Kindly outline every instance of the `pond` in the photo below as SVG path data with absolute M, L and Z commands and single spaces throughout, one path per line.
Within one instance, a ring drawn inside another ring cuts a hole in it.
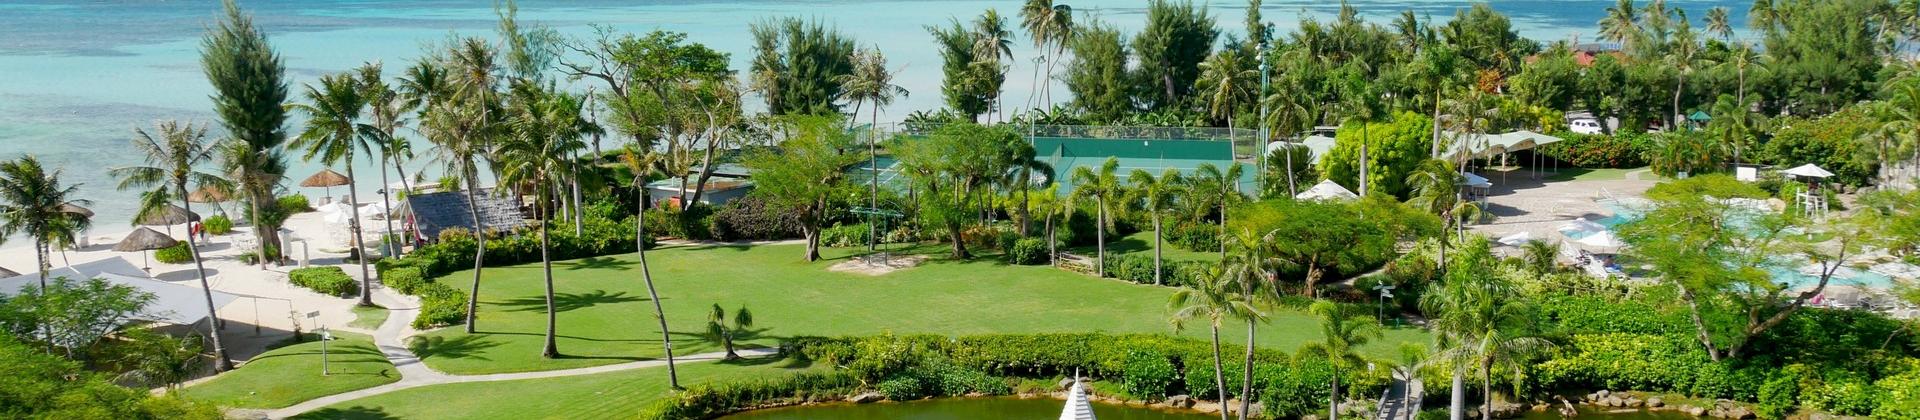
M 1065 401 L 1046 398 L 1024 399 L 1009 397 L 989 398 L 937 399 L 902 403 L 834 404 L 777 408 L 745 412 L 721 417 L 725 420 L 790 420 L 813 419 L 853 420 L 960 420 L 983 419 L 1041 419 L 1058 418 Z M 1192 412 L 1177 412 L 1095 403 L 1093 407 L 1097 418 L 1104 420 L 1202 420 L 1214 417 Z

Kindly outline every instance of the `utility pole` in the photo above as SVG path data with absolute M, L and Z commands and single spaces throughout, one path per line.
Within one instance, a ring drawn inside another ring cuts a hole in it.
M 1268 105 L 1266 99 L 1268 94 L 1270 69 L 1269 60 L 1269 49 L 1262 45 L 1260 56 L 1260 63 L 1261 81 L 1260 92 L 1256 99 L 1260 104 L 1260 119 L 1259 126 L 1256 131 L 1259 139 L 1258 146 L 1255 156 L 1260 173 L 1258 177 L 1261 194 L 1265 194 L 1269 188 L 1266 184 L 1269 171 L 1267 167 L 1268 151 L 1271 140 L 1268 116 Z M 1286 168 L 1289 172 L 1292 168 Z

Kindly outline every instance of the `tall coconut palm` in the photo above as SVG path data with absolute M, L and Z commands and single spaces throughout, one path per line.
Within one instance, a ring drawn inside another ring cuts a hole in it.
M 1348 116 L 1347 123 L 1360 125 L 1361 131 L 1358 160 L 1359 176 L 1357 193 L 1364 197 L 1371 193 L 1368 171 L 1371 161 L 1368 155 L 1370 138 L 1369 126 L 1385 117 L 1388 113 L 1380 96 L 1379 89 L 1373 81 L 1364 79 L 1360 71 L 1350 71 L 1340 87 L 1342 93 L 1339 105 L 1340 110 Z
M 570 94 L 539 89 L 510 122 L 513 134 L 500 144 L 501 177 L 516 185 L 531 185 L 535 196 L 535 217 L 538 222 L 547 311 L 547 325 L 542 357 L 551 359 L 559 357 L 556 340 L 556 316 L 554 297 L 554 279 L 549 249 L 549 227 L 558 198 L 555 186 L 560 178 L 566 176 L 571 166 L 569 156 L 586 146 L 581 140 L 582 99 Z
M 1229 208 L 1246 197 L 1239 191 L 1239 183 L 1244 173 L 1244 166 L 1236 162 L 1227 167 L 1224 171 L 1209 162 L 1200 164 L 1188 180 L 1193 194 L 1198 197 L 1205 197 L 1205 202 L 1214 204 L 1219 215 L 1218 232 L 1220 240 L 1220 252 L 1223 258 L 1227 255 L 1227 234 L 1226 230 Z
M 265 210 L 275 202 L 274 191 L 286 172 L 286 161 L 279 150 L 286 140 L 285 124 L 288 112 L 283 107 L 288 94 L 284 63 L 252 21 L 232 0 L 224 2 L 224 17 L 217 26 L 210 28 L 201 45 L 203 70 L 214 90 L 213 100 L 215 114 L 232 142 L 220 146 L 223 169 L 229 171 L 229 178 L 236 182 L 251 207 L 254 234 L 259 243 L 258 256 L 262 269 L 279 254 L 278 221 L 268 219 Z
M 1215 53 L 1200 64 L 1201 74 L 1198 83 L 1202 87 L 1208 115 L 1216 120 L 1225 120 L 1228 124 L 1229 130 L 1236 127 L 1234 118 L 1242 107 L 1255 101 L 1259 74 L 1256 69 L 1248 67 L 1249 61 L 1241 56 L 1241 49 L 1229 48 Z
M 1057 266 L 1057 244 L 1054 219 L 1070 217 L 1074 208 L 1058 196 L 1059 183 L 1049 182 L 1047 186 L 1023 197 L 1021 204 L 1043 219 L 1043 230 L 1048 242 L 1048 261 L 1050 266 Z
M 76 236 L 90 227 L 90 219 L 82 213 L 69 211 L 70 206 L 90 204 L 87 200 L 76 198 L 78 185 L 64 185 L 60 179 L 61 171 L 57 169 L 49 171 L 31 154 L 16 159 L 0 162 L 0 238 L 23 235 L 33 240 L 40 293 L 46 293 L 51 248 L 68 246 L 76 242 Z M 42 332 L 51 351 L 51 333 L 43 326 Z
M 1491 407 L 1491 374 L 1493 370 L 1503 368 L 1517 376 L 1521 373 L 1515 364 L 1551 349 L 1554 345 L 1547 340 L 1527 334 L 1534 318 L 1529 306 L 1519 296 L 1518 289 L 1495 272 L 1497 263 L 1488 249 L 1485 240 L 1464 244 L 1459 261 L 1446 273 L 1442 283 L 1420 298 L 1423 311 L 1433 315 L 1430 322 L 1444 345 L 1432 358 L 1453 365 L 1454 388 L 1464 388 L 1463 375 L 1470 366 L 1480 373 L 1484 388 L 1484 407 Z M 1456 418 L 1464 412 L 1464 391 L 1456 389 L 1453 396 L 1453 410 Z M 1488 418 L 1490 410 L 1482 409 L 1483 417 Z
M 1713 7 L 1708 10 L 1705 22 L 1709 33 L 1719 36 L 1728 43 L 1732 43 L 1733 31 L 1728 15 L 1728 9 L 1725 7 Z
M 1920 76 L 1908 74 L 1889 81 L 1881 88 L 1882 104 L 1873 108 L 1873 115 L 1882 124 L 1865 135 L 1869 140 L 1862 149 L 1877 161 L 1886 162 L 1895 161 L 1901 154 L 1909 154 L 1914 167 L 1916 178 L 1920 178 Z
M 1016 207 L 1012 209 L 1021 234 L 1025 236 L 1029 231 L 1030 212 L 1028 196 L 1032 193 L 1035 176 L 1050 180 L 1055 178 L 1056 169 L 1050 163 L 1039 157 L 1036 150 L 1025 139 L 1009 138 L 1014 143 L 1002 148 L 1009 153 L 1003 157 L 1011 167 L 1011 172 L 999 182 L 1010 188 L 1020 196 Z
M 372 154 L 368 139 L 359 134 L 375 129 L 359 122 L 361 110 L 366 104 L 357 79 L 350 73 L 322 76 L 318 88 L 310 84 L 306 86 L 304 95 L 310 103 L 288 104 L 289 109 L 300 111 L 308 115 L 307 127 L 288 143 L 288 148 L 305 150 L 304 159 L 311 161 L 317 158 L 327 165 L 341 164 L 347 168 L 348 186 L 347 204 L 350 213 L 349 230 L 353 236 L 353 248 L 361 272 L 360 305 L 371 306 L 371 275 L 366 262 L 369 258 L 366 254 L 359 215 L 354 160 L 355 153 Z
M 490 109 L 495 106 L 495 87 L 498 82 L 495 50 L 484 40 L 476 38 L 463 38 L 448 53 L 448 66 L 444 73 L 449 91 L 433 105 L 434 111 L 424 119 L 439 136 L 429 136 L 441 150 L 441 159 L 448 167 L 448 174 L 456 174 L 467 183 L 466 193 L 469 202 L 477 202 L 480 187 L 479 162 L 493 163 L 490 137 L 497 131 Z M 470 206 L 474 238 L 481 246 L 476 247 L 472 283 L 468 297 L 465 325 L 467 333 L 475 332 L 475 318 L 488 232 L 476 206 Z
M 1730 67 L 1736 72 L 1736 101 L 1740 103 L 1747 103 L 1746 94 L 1746 87 L 1749 73 L 1753 71 L 1766 71 L 1765 62 L 1749 43 L 1742 42 L 1727 53 L 1723 62 L 1718 65 L 1724 67 Z
M 1333 369 L 1330 398 L 1329 420 L 1337 420 L 1340 395 L 1339 380 L 1342 367 L 1357 368 L 1367 363 L 1357 352 L 1359 348 L 1382 335 L 1378 321 L 1363 310 L 1329 301 L 1321 300 L 1313 303 L 1309 308 L 1309 312 L 1319 319 L 1322 340 L 1308 343 L 1300 349 L 1303 353 L 1325 358 Z
M 670 384 L 674 389 L 679 389 L 673 349 L 671 342 L 671 335 L 650 270 L 646 254 L 648 233 L 645 223 L 647 206 L 646 199 L 646 185 L 649 180 L 660 174 L 656 164 L 659 159 L 657 152 L 641 148 L 634 144 L 629 144 L 621 156 L 621 161 L 633 176 L 637 213 L 635 217 L 636 241 L 636 254 L 654 311 L 654 316 L 658 322 L 669 373 Z
M 1247 334 L 1243 357 L 1241 400 L 1239 419 L 1246 420 L 1252 399 L 1252 370 L 1257 327 L 1267 319 L 1266 315 L 1257 309 L 1263 303 L 1273 303 L 1278 296 L 1271 280 L 1277 259 L 1273 257 L 1277 253 L 1267 252 L 1273 238 L 1250 230 L 1241 230 L 1223 241 L 1233 241 L 1235 252 L 1222 259 L 1224 275 L 1239 291 L 1238 297 L 1246 303 L 1247 309 L 1237 314 L 1238 318 L 1247 324 Z
M 1464 184 L 1465 179 L 1448 160 L 1441 159 L 1430 159 L 1420 163 L 1405 181 L 1414 195 L 1407 202 L 1416 208 L 1430 212 L 1442 218 L 1446 228 L 1455 228 L 1459 236 L 1464 237 L 1464 220 L 1471 220 L 1478 217 L 1479 211 L 1477 204 L 1463 198 L 1460 186 Z M 1445 241 L 1442 240 L 1440 263 L 1445 266 Z
M 1198 320 L 1206 322 L 1210 328 L 1215 382 L 1218 400 L 1224 405 L 1227 400 L 1220 346 L 1220 329 L 1224 320 L 1257 312 L 1239 292 L 1239 286 L 1228 277 L 1224 269 L 1216 266 L 1209 270 L 1208 274 L 1197 280 L 1197 284 L 1177 290 L 1170 298 L 1169 305 L 1173 310 L 1171 323 L 1176 331 L 1182 330 L 1188 322 Z M 1219 417 L 1223 420 L 1228 418 L 1227 410 L 1221 410 Z
M 1606 15 L 1598 22 L 1600 39 L 1625 45 L 1631 40 L 1638 36 L 1640 30 L 1638 13 L 1639 9 L 1632 0 L 1617 0 L 1616 4 L 1606 9 Z
M 988 66 L 996 76 L 1003 77 L 1007 68 L 1003 63 L 1010 62 L 1013 58 L 1011 47 L 1013 35 L 1007 28 L 1006 19 L 999 15 L 995 9 L 989 8 L 980 17 L 973 21 L 972 33 L 974 41 L 973 48 L 975 65 Z M 988 101 L 994 105 L 994 111 L 1002 114 L 1001 118 L 1004 119 L 1004 107 L 1000 102 L 1002 92 L 997 89 L 989 93 Z
M 1772 0 L 1755 0 L 1748 11 L 1750 28 L 1762 31 L 1767 34 L 1772 34 L 1777 28 L 1782 19 L 1781 11 L 1777 8 Z
M 205 128 L 169 120 L 159 122 L 153 132 L 135 128 L 134 147 L 144 153 L 147 165 L 114 168 L 109 173 L 120 180 L 118 188 L 122 190 L 155 187 L 172 187 L 183 206 L 190 214 L 192 203 L 188 198 L 191 184 L 222 191 L 231 189 L 231 184 L 220 176 L 198 169 L 213 160 L 214 149 L 207 140 Z M 232 369 L 232 363 L 224 347 L 217 315 L 203 262 L 195 241 L 190 238 L 186 242 L 203 290 L 209 323 L 209 335 L 215 356 L 214 368 L 217 372 Z
M 1054 65 L 1066 47 L 1067 43 L 1073 38 L 1075 27 L 1073 21 L 1071 5 L 1057 4 L 1050 0 L 1027 0 L 1021 8 L 1022 27 L 1027 31 L 1036 48 L 1042 51 L 1042 57 L 1045 66 L 1044 77 L 1035 81 L 1036 89 L 1042 93 L 1042 104 L 1038 108 L 1045 109 L 1050 108 L 1052 104 L 1050 93 Z
M 357 69 L 363 98 L 368 105 L 367 112 L 371 122 L 366 126 L 371 129 L 360 132 L 365 141 L 378 149 L 381 161 L 373 166 L 379 169 L 390 162 L 399 173 L 401 183 L 405 188 L 408 182 L 401 161 L 411 158 L 411 151 L 405 140 L 398 136 L 398 130 L 407 123 L 404 115 L 409 110 L 406 99 L 383 79 L 381 62 L 370 62 Z M 386 224 L 386 233 L 382 242 L 392 248 L 382 251 L 388 255 L 396 256 L 401 253 L 404 243 L 397 240 L 392 218 L 382 214 Z M 390 212 L 393 207 L 393 195 L 388 171 L 381 169 L 381 191 L 383 208 Z
M 1173 200 L 1177 191 L 1186 182 L 1177 169 L 1166 169 L 1158 178 L 1143 169 L 1135 169 L 1128 175 L 1128 183 L 1131 187 L 1132 199 L 1126 201 L 1140 203 L 1151 218 L 1154 231 L 1154 281 L 1156 285 L 1164 284 L 1163 278 L 1162 231 L 1162 216 L 1169 208 L 1169 202 Z
M 1693 71 L 1708 64 L 1699 55 L 1701 47 L 1686 20 L 1684 10 L 1676 10 L 1675 12 L 1679 17 L 1680 27 L 1674 34 L 1666 55 L 1662 56 L 1662 61 L 1677 72 L 1676 79 L 1676 87 L 1672 98 L 1671 113 L 1665 120 L 1669 121 L 1669 127 L 1676 128 L 1685 117 L 1681 112 L 1679 102 L 1684 91 L 1686 79 Z
M 1110 215 L 1110 203 L 1116 203 L 1125 191 L 1119 180 L 1117 173 L 1119 165 L 1117 158 L 1109 157 L 1098 169 L 1082 166 L 1073 168 L 1070 178 L 1075 187 L 1073 193 L 1074 201 L 1094 199 L 1096 207 L 1096 239 L 1097 245 L 1096 272 L 1101 277 L 1105 277 L 1105 255 L 1106 247 L 1105 234 L 1112 223 Z
M 421 120 L 441 100 L 450 94 L 453 88 L 446 69 L 436 57 L 424 58 L 407 68 L 399 80 L 398 90 L 406 108 L 415 110 Z
M 854 59 L 854 69 L 852 73 L 841 76 L 840 80 L 843 97 L 856 102 L 854 114 L 858 114 L 861 104 L 872 105 L 870 123 L 868 128 L 869 176 L 869 208 L 877 208 L 878 184 L 880 170 L 877 166 L 877 140 L 879 136 L 877 117 L 880 110 L 898 98 L 905 98 L 910 94 L 906 89 L 893 83 L 894 72 L 888 69 L 886 58 L 878 48 L 856 52 Z M 877 226 L 870 224 L 869 238 L 878 238 Z M 878 239 L 868 241 L 869 251 L 873 251 Z

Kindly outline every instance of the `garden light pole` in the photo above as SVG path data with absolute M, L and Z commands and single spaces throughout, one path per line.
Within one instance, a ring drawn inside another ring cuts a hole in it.
M 1260 104 L 1260 120 L 1258 129 L 1256 130 L 1259 141 L 1255 156 L 1260 173 L 1258 177 L 1261 193 L 1265 194 L 1267 190 L 1267 180 L 1269 168 L 1267 167 L 1268 151 L 1271 140 L 1268 116 L 1269 105 L 1265 99 L 1268 94 L 1270 69 L 1268 49 L 1263 48 L 1260 54 L 1260 63 L 1259 68 L 1261 75 L 1260 93 L 1256 96 Z M 1291 170 L 1290 166 L 1287 170 Z

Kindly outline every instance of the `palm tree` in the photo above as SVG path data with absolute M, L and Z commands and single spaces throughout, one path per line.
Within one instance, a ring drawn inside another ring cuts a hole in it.
M 75 198 L 78 185 L 63 185 L 60 179 L 61 171 L 57 169 L 48 172 L 32 154 L 0 163 L 0 239 L 22 233 L 33 240 L 40 293 L 46 294 L 51 246 L 65 247 L 75 243 L 75 236 L 90 227 L 90 219 L 82 213 L 70 211 L 73 206 L 91 204 L 88 200 Z M 48 350 L 52 349 L 51 333 L 43 326 L 43 337 L 48 339 Z
M 370 62 L 357 69 L 363 98 L 368 106 L 368 115 L 371 120 L 368 129 L 360 133 L 366 142 L 378 147 L 382 163 L 373 166 L 379 168 L 390 162 L 400 175 L 403 187 L 407 186 L 406 173 L 401 165 L 402 159 L 411 159 L 411 150 L 406 141 L 398 136 L 398 131 L 406 122 L 403 115 L 409 110 L 408 101 L 383 80 L 381 62 Z M 405 244 L 398 241 L 392 218 L 382 214 L 386 224 L 386 233 L 382 242 L 392 248 L 383 250 L 385 254 L 398 256 Z M 388 171 L 381 169 L 382 204 L 389 212 L 393 209 L 391 185 Z
M 1057 266 L 1057 248 L 1058 242 L 1055 235 L 1055 219 L 1070 217 L 1074 209 L 1066 202 L 1060 199 L 1057 193 L 1060 184 L 1051 181 L 1049 176 L 1050 180 L 1046 188 L 1040 189 L 1037 194 L 1027 194 L 1021 198 L 1021 204 L 1040 216 L 1043 220 L 1045 234 L 1047 238 L 1049 250 L 1049 266 Z
M 1421 297 L 1422 310 L 1434 316 L 1429 320 L 1444 345 L 1432 358 L 1450 363 L 1454 368 L 1453 410 L 1456 418 L 1464 412 L 1464 373 L 1470 364 L 1478 369 L 1484 386 L 1483 417 L 1490 416 L 1491 396 L 1490 374 L 1495 369 L 1503 366 L 1517 376 L 1521 373 L 1513 364 L 1552 348 L 1553 344 L 1544 339 L 1525 335 L 1534 318 L 1529 306 L 1518 297 L 1518 290 L 1494 271 L 1495 262 L 1484 241 L 1476 241 L 1465 245 L 1455 268 L 1447 271 L 1441 284 Z
M 1712 107 L 1712 114 L 1714 118 L 1709 123 L 1709 131 L 1721 138 L 1722 142 L 1732 149 L 1735 165 L 1739 164 L 1743 147 L 1752 132 L 1756 130 L 1756 125 L 1760 124 L 1759 115 L 1750 111 L 1754 104 L 1741 102 L 1734 97 L 1722 94 Z
M 1359 169 L 1358 194 L 1364 197 L 1371 193 L 1368 177 L 1368 167 L 1370 163 L 1368 151 L 1370 139 L 1369 126 L 1388 114 L 1379 95 L 1379 89 L 1373 81 L 1364 79 L 1359 71 L 1350 71 L 1341 87 L 1342 93 L 1340 107 L 1343 112 L 1348 115 L 1348 122 L 1359 125 L 1361 129 L 1361 138 L 1359 150 Z
M 1257 98 L 1255 85 L 1259 77 L 1258 70 L 1247 67 L 1248 60 L 1242 58 L 1240 49 L 1228 48 L 1213 54 L 1200 64 L 1201 73 L 1198 84 L 1204 87 L 1208 115 L 1216 120 L 1223 119 L 1227 121 L 1229 129 L 1235 128 L 1234 118 L 1241 107 Z
M 744 306 L 737 310 L 733 318 L 732 325 L 728 325 L 725 310 L 718 304 L 714 304 L 709 314 L 709 322 L 707 326 L 707 336 L 711 339 L 719 342 L 723 345 L 726 360 L 735 360 L 740 359 L 735 350 L 734 340 L 746 333 L 753 327 L 754 321 L 752 313 Z
M 973 22 L 972 34 L 974 39 L 973 48 L 975 65 L 989 66 L 995 75 L 1003 77 L 1006 67 L 1001 64 L 1013 59 L 1011 48 L 1013 34 L 1007 29 L 1005 19 L 999 15 L 995 9 L 989 8 L 977 19 Z M 1004 107 L 999 104 L 1001 92 L 997 88 L 990 94 L 989 102 L 994 104 L 995 112 L 1004 113 Z
M 1443 159 L 1430 159 L 1422 162 L 1408 177 L 1406 183 L 1412 189 L 1413 197 L 1408 200 L 1409 204 L 1432 213 L 1442 218 L 1446 224 L 1444 227 L 1457 229 L 1460 236 L 1464 238 L 1464 220 L 1476 220 L 1480 209 L 1477 204 L 1462 197 L 1460 186 L 1464 184 L 1465 178 L 1454 167 L 1451 162 Z M 1440 261 L 1441 265 L 1445 266 L 1445 242 L 1443 236 Z
M 1235 290 L 1240 286 L 1235 284 L 1221 267 L 1213 267 L 1209 274 L 1199 279 L 1196 284 L 1178 290 L 1170 297 L 1169 306 L 1174 310 L 1171 322 L 1176 331 L 1182 330 L 1187 322 L 1193 320 L 1204 320 L 1210 327 L 1215 380 L 1218 400 L 1223 405 L 1227 400 L 1220 346 L 1220 329 L 1223 320 L 1257 312 L 1240 293 Z M 1228 419 L 1225 409 L 1220 412 L 1221 420 Z
M 1323 337 L 1322 341 L 1310 342 L 1301 348 L 1304 353 L 1326 358 L 1333 370 L 1330 398 L 1329 420 L 1338 420 L 1339 380 L 1342 366 L 1357 367 L 1366 363 L 1356 350 L 1382 335 L 1378 321 L 1364 311 L 1330 301 L 1321 300 L 1313 303 L 1308 312 L 1320 319 L 1320 327 Z
M 1024 140 L 1016 139 L 1016 143 L 1005 149 L 1012 153 L 1006 157 L 1013 170 L 1001 182 L 1013 188 L 1020 195 L 1019 206 L 1013 209 L 1021 234 L 1026 235 L 1029 231 L 1030 210 L 1028 197 L 1033 187 L 1035 174 L 1050 180 L 1055 177 L 1055 168 L 1047 161 L 1039 158 L 1035 149 Z
M 398 90 L 406 108 L 416 110 L 422 120 L 432 108 L 452 92 L 446 68 L 434 59 L 422 59 L 406 69 L 400 80 Z
M 1634 4 L 1634 0 L 1617 0 L 1617 4 L 1606 9 L 1606 16 L 1598 22 L 1600 29 L 1600 39 L 1619 43 L 1624 45 L 1637 36 L 1640 30 L 1638 25 L 1639 19 L 1637 15 L 1638 9 Z
M 1732 67 L 1735 71 L 1737 77 L 1736 90 L 1736 102 L 1741 103 L 1747 103 L 1746 92 L 1747 76 L 1751 67 L 1755 70 L 1765 70 L 1762 58 L 1748 43 L 1742 42 L 1726 54 L 1725 59 L 1719 66 Z
M 1888 81 L 1882 88 L 1883 105 L 1875 106 L 1873 116 L 1882 123 L 1877 128 L 1869 132 L 1866 137 L 1873 139 L 1863 149 L 1878 161 L 1885 162 L 1893 161 L 1903 151 L 1911 153 L 1915 171 L 1920 172 L 1920 76 L 1908 74 Z
M 206 129 L 189 124 L 182 125 L 174 121 L 163 121 L 158 123 L 154 132 L 136 128 L 133 145 L 145 155 L 147 165 L 113 168 L 109 173 L 120 180 L 118 188 L 122 190 L 153 187 L 172 187 L 181 201 L 182 207 L 191 213 L 192 201 L 185 198 L 190 194 L 189 183 L 224 191 L 231 188 L 230 183 L 217 175 L 199 170 L 200 167 L 213 159 L 213 149 L 206 139 Z M 214 371 L 225 371 L 232 368 L 232 363 L 224 348 L 217 315 L 203 262 L 193 239 L 186 241 L 199 279 L 207 307 L 211 342 L 215 357 Z
M 1758 29 L 1768 34 L 1772 34 L 1777 28 L 1782 19 L 1781 12 L 1774 4 L 1772 0 L 1755 0 L 1749 10 L 1749 28 Z
M 479 188 L 478 162 L 482 160 L 492 163 L 490 138 L 496 130 L 489 111 L 494 105 L 497 63 L 494 49 L 483 39 L 465 37 L 449 50 L 448 67 L 443 73 L 446 89 L 442 97 L 433 99 L 433 109 L 423 120 L 437 136 L 429 136 L 441 150 L 440 160 L 449 167 L 446 172 L 466 181 L 468 202 L 476 202 Z M 475 331 L 475 316 L 488 232 L 476 206 L 470 206 L 474 234 L 477 245 L 475 254 L 472 285 L 468 297 L 465 325 L 467 334 Z
M 1667 119 L 1670 128 L 1677 128 L 1680 121 L 1686 117 L 1680 113 L 1679 101 L 1684 91 L 1686 77 L 1699 67 L 1706 63 L 1697 56 L 1701 48 L 1695 37 L 1694 33 L 1686 22 L 1684 10 L 1676 10 L 1681 26 L 1675 34 L 1667 53 L 1663 58 L 1663 62 L 1677 71 L 1676 86 L 1672 101 L 1672 112 Z
M 1708 32 L 1719 36 L 1730 43 L 1733 35 L 1733 30 L 1729 21 L 1728 14 L 1728 9 L 1725 7 L 1714 7 L 1709 9 L 1706 18 L 1707 28 Z
M 660 172 L 657 169 L 658 153 L 650 150 L 643 149 L 636 144 L 629 144 L 620 159 L 633 176 L 637 211 L 635 216 L 636 242 L 636 252 L 644 282 L 647 286 L 649 298 L 653 305 L 654 315 L 659 325 L 670 378 L 670 385 L 675 389 L 679 389 L 671 336 L 651 273 L 646 254 L 648 232 L 645 224 L 646 202 L 646 183 Z
M 1248 308 L 1236 315 L 1247 324 L 1247 339 L 1245 347 L 1241 396 L 1242 401 L 1238 418 L 1246 420 L 1252 398 L 1252 370 L 1257 326 L 1266 320 L 1266 315 L 1257 309 L 1259 303 L 1272 303 L 1278 296 L 1271 284 L 1272 277 L 1270 268 L 1278 261 L 1267 250 L 1272 238 L 1249 230 L 1242 230 L 1230 238 L 1223 238 L 1223 241 L 1231 239 L 1237 252 L 1226 256 L 1222 261 L 1224 276 L 1240 289 L 1239 296 Z
M 1229 207 L 1245 198 L 1239 191 L 1239 183 L 1244 171 L 1244 166 L 1237 162 L 1228 166 L 1224 172 L 1211 163 L 1203 163 L 1197 166 L 1192 176 L 1188 180 L 1195 196 L 1206 197 L 1206 202 L 1215 204 L 1219 215 L 1218 234 L 1220 241 L 1220 253 L 1224 259 L 1227 252 L 1227 236 L 1226 227 Z
M 1044 79 L 1035 81 L 1044 103 L 1037 108 L 1045 109 L 1051 107 L 1051 81 L 1055 62 L 1064 51 L 1067 43 L 1073 38 L 1075 27 L 1073 22 L 1071 6 L 1064 4 L 1056 4 L 1051 0 L 1027 0 L 1021 9 L 1022 26 L 1029 34 L 1036 48 L 1042 50 L 1042 58 L 1045 62 Z
M 893 83 L 894 72 L 888 69 L 886 58 L 878 48 L 856 52 L 853 72 L 840 77 L 842 96 L 857 103 L 853 114 L 857 116 L 861 103 L 872 104 L 868 133 L 869 169 L 869 208 L 877 208 L 879 169 L 877 165 L 877 141 L 879 134 L 877 122 L 877 116 L 881 108 L 891 104 L 897 98 L 905 98 L 910 94 L 906 89 Z M 870 224 L 869 238 L 878 238 L 877 226 Z M 877 239 L 869 241 L 869 251 L 873 251 Z
M 1151 217 L 1154 231 L 1154 281 L 1156 285 L 1163 285 L 1162 237 L 1162 215 L 1168 208 L 1168 202 L 1174 199 L 1177 189 L 1186 182 L 1179 171 L 1175 169 L 1167 169 L 1157 178 L 1143 169 L 1135 169 L 1128 175 L 1128 183 L 1132 188 L 1133 199 L 1127 201 L 1141 203 Z
M 357 121 L 366 102 L 361 94 L 360 85 L 351 73 L 320 77 L 321 86 L 317 88 L 308 84 L 304 92 L 309 104 L 289 104 L 288 109 L 302 111 L 309 116 L 306 128 L 287 145 L 293 149 L 305 149 L 304 159 L 311 161 L 317 157 L 327 165 L 341 164 L 347 168 L 348 184 L 349 229 L 353 236 L 353 250 L 362 274 L 359 305 L 371 307 L 371 274 L 368 268 L 357 200 L 357 181 L 353 164 L 355 152 L 370 153 L 369 143 L 360 133 L 375 129 Z
M 271 192 L 278 187 L 287 172 L 286 159 L 282 151 L 277 148 L 265 149 L 258 148 L 248 141 L 233 139 L 215 145 L 219 167 L 236 186 L 238 190 L 245 192 L 251 211 L 256 236 L 261 242 L 256 250 L 262 269 L 282 254 L 280 250 L 268 251 L 275 246 L 278 236 L 269 225 L 266 213 L 270 207 L 276 205 Z
M 1106 247 L 1105 234 L 1112 222 L 1109 216 L 1109 202 L 1118 200 L 1124 192 L 1117 175 L 1119 164 L 1117 158 L 1109 157 L 1097 170 L 1084 166 L 1075 167 L 1071 173 L 1070 178 L 1075 186 L 1073 196 L 1076 201 L 1092 198 L 1096 203 L 1096 239 L 1097 245 L 1096 272 L 1101 277 L 1105 277 L 1105 253 Z
M 553 188 L 557 180 L 565 175 L 571 166 L 568 157 L 585 146 L 581 141 L 581 99 L 566 93 L 540 90 L 532 94 L 532 98 L 511 122 L 513 133 L 500 146 L 501 177 L 511 183 L 531 185 L 534 190 L 536 219 L 539 223 L 539 236 L 545 286 L 545 301 L 547 309 L 547 325 L 542 357 L 549 359 L 559 357 L 556 340 L 556 316 L 554 300 L 554 280 L 549 252 L 549 227 L 558 198 Z

